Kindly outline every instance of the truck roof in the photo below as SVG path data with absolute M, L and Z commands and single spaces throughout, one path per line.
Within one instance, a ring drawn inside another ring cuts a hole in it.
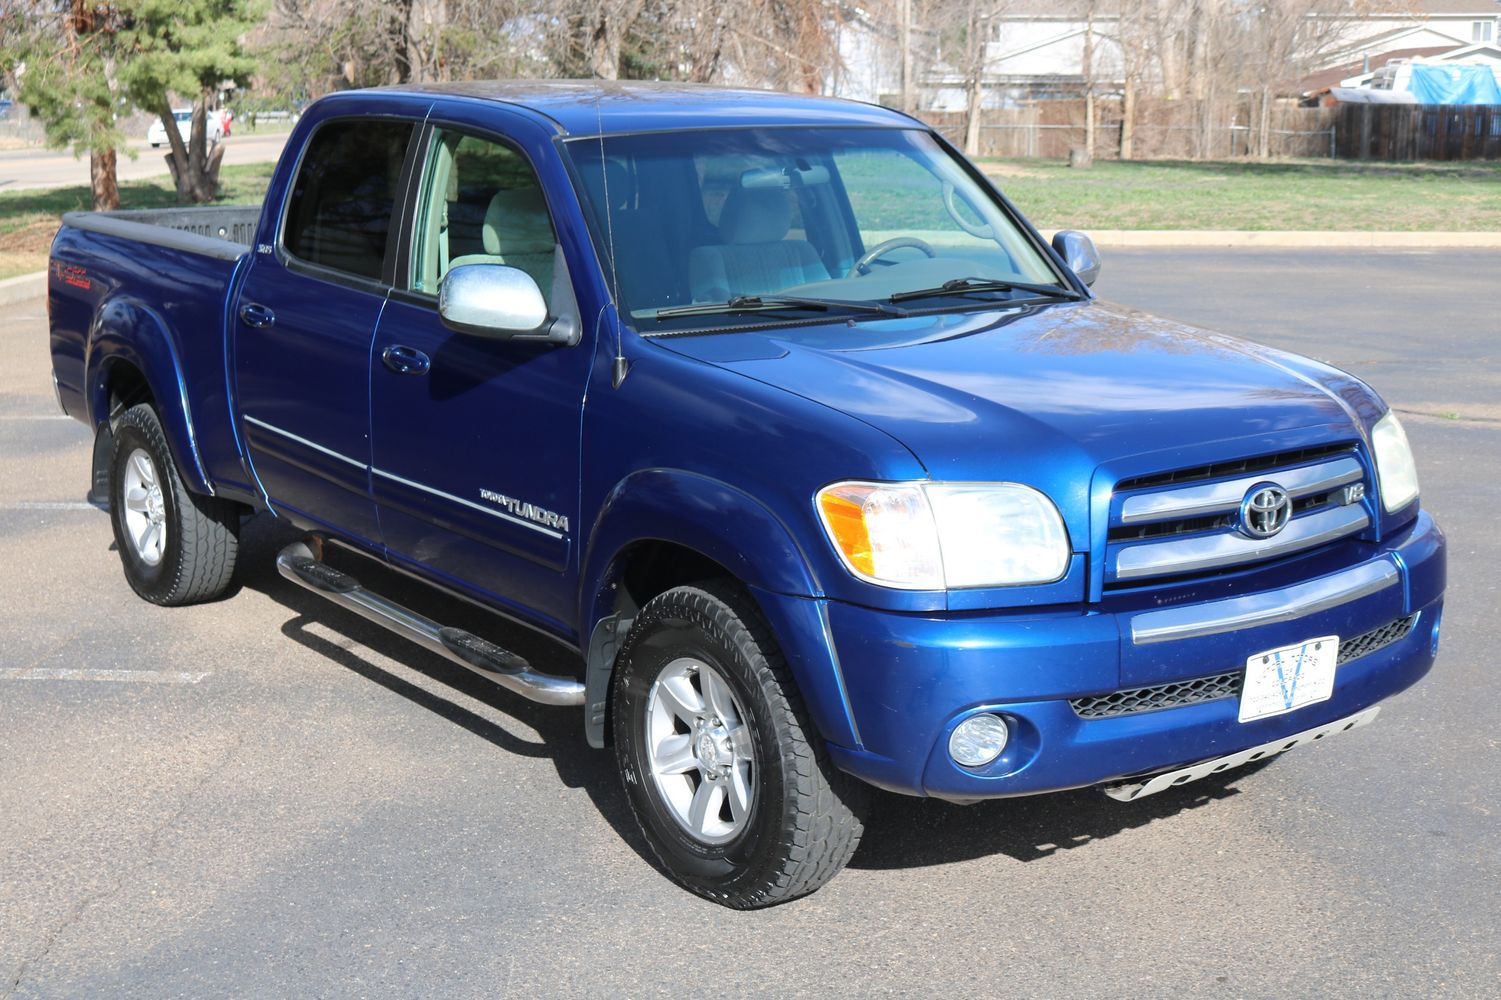
M 565 134 L 587 135 L 739 125 L 877 125 L 912 127 L 914 119 L 887 108 L 843 99 L 672 82 L 572 80 L 494 80 L 396 86 L 380 90 L 480 99 L 521 107 L 552 119 Z

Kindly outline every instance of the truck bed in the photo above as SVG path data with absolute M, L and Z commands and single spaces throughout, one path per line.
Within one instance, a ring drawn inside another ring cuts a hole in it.
M 255 205 L 67 213 L 51 250 L 48 296 L 52 323 L 51 343 L 59 400 L 67 413 L 94 427 L 108 415 L 100 365 L 126 362 L 150 377 L 167 381 L 151 387 L 158 396 L 177 397 L 181 408 L 169 408 L 166 429 L 186 479 L 199 491 L 212 492 L 211 482 L 245 488 L 246 475 L 233 430 L 226 381 L 226 323 L 230 300 L 250 251 L 261 209 Z M 191 405 L 185 386 L 194 385 Z
M 261 205 L 245 205 L 66 213 L 63 218 L 64 225 L 83 230 L 122 237 L 154 245 L 173 247 L 224 259 L 235 259 L 249 250 L 261 212 Z

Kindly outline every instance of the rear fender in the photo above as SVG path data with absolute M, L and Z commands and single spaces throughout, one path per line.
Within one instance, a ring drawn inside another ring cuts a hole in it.
M 129 366 L 141 376 L 148 386 L 177 469 L 188 489 L 204 494 L 213 494 L 198 451 L 182 363 L 173 335 L 163 317 L 147 305 L 124 295 L 103 300 L 92 322 L 85 360 L 85 382 L 89 419 L 97 434 L 110 417 L 110 385 L 119 365 Z

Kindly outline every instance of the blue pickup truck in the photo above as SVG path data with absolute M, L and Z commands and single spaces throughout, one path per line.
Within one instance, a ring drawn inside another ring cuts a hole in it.
M 170 606 L 217 598 L 232 584 L 241 521 L 265 513 L 307 534 L 276 558 L 284 577 L 538 703 L 583 708 L 583 737 L 614 752 L 630 804 L 666 871 L 690 890 L 734 908 L 767 906 L 814 891 L 857 849 L 871 787 L 962 802 L 1093 786 L 1127 801 L 1356 728 L 1429 670 L 1437 650 L 1445 580 L 1444 536 L 1422 507 L 1409 443 L 1390 408 L 1356 377 L 1304 358 L 1102 303 L 1089 291 L 1100 262 L 1087 236 L 1065 231 L 1046 243 L 985 176 L 926 125 L 890 110 L 828 99 L 662 85 L 470 83 L 343 93 L 315 102 L 293 131 L 262 208 L 69 214 L 53 245 L 48 300 L 58 403 L 95 433 L 92 495 L 109 509 L 126 579 L 143 599 Z M 578 656 L 573 677 L 543 672 L 489 637 L 426 616 L 359 582 L 371 560 L 545 634 Z

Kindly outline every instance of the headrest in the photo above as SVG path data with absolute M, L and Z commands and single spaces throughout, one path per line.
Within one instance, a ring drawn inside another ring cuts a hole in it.
M 612 210 L 622 210 L 628 208 L 632 200 L 632 182 L 625 165 L 614 159 L 606 159 L 605 164 L 605 178 Z
M 510 254 L 551 252 L 557 244 L 541 189 L 535 188 L 501 190 L 493 196 L 488 206 L 482 230 L 482 238 L 485 254 L 503 256 Z
M 718 226 L 722 243 L 729 244 L 773 243 L 782 240 L 788 233 L 792 220 L 792 208 L 786 189 L 751 189 L 737 187 L 732 189 L 724 204 Z

